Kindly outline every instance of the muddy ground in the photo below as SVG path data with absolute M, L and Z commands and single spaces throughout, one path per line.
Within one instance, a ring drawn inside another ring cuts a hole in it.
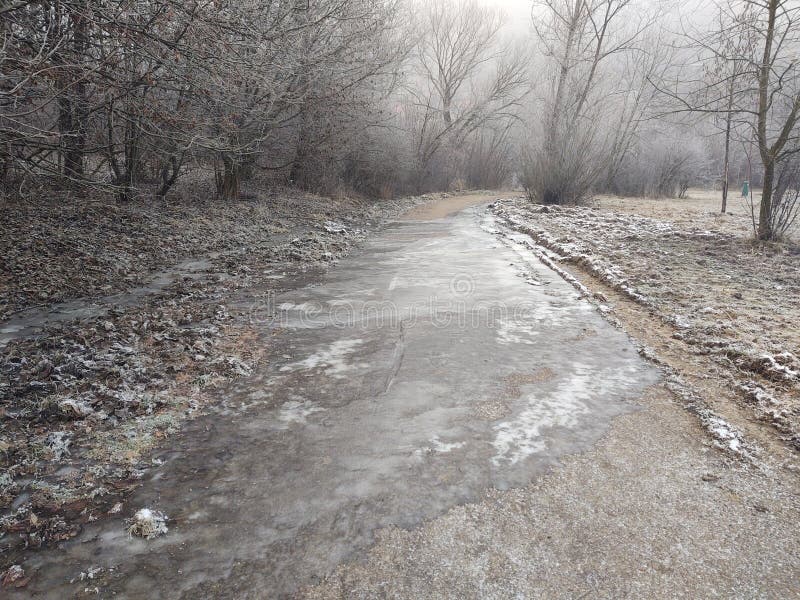
M 297 282 L 324 270 L 364 240 L 366 233 L 390 217 L 432 200 L 433 195 L 377 202 L 325 198 L 291 190 L 273 190 L 228 204 L 193 199 L 166 203 L 113 203 L 67 197 L 37 204 L 5 202 L 0 243 L 0 554 L 0 572 L 10 565 L 9 551 L 45 545 L 74 537 L 84 524 L 121 510 L 125 497 L 156 464 L 148 460 L 148 452 L 168 442 L 185 420 L 201 414 L 211 391 L 251 373 L 266 351 L 251 343 L 254 327 L 270 316 L 267 298 L 254 298 L 230 312 L 226 306 L 247 295 L 255 285 L 262 295 L 283 290 L 283 281 Z

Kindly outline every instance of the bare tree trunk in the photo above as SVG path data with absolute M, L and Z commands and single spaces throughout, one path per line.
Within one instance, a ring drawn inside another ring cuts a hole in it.
M 578 29 L 583 5 L 582 0 L 575 0 L 574 10 L 574 14 L 570 15 L 566 40 L 555 93 L 554 95 L 552 111 L 547 130 L 547 146 L 550 150 L 555 146 L 561 115 L 561 110 L 566 90 L 566 85 L 570 70 L 570 65 L 575 37 Z
M 294 159 L 292 165 L 289 176 L 291 184 L 302 188 L 306 184 L 304 169 L 308 156 L 308 112 L 309 108 L 305 108 L 301 115 L 297 140 Z
M 58 101 L 58 108 L 59 112 L 58 123 L 61 151 L 63 159 L 63 173 L 67 178 L 78 177 L 82 176 L 82 162 L 80 154 L 75 151 L 74 144 L 73 103 L 68 91 L 69 87 L 65 82 L 62 86 L 62 91 Z
M 127 201 L 131 199 L 139 180 L 139 176 L 142 170 L 142 162 L 140 142 L 139 124 L 138 119 L 126 122 L 124 129 L 124 139 L 123 143 L 124 155 L 124 168 L 121 179 L 118 183 L 121 187 L 118 196 L 121 201 Z
M 88 125 L 86 121 L 88 113 L 85 74 L 82 67 L 88 47 L 88 15 L 90 0 L 86 0 L 80 6 L 81 14 L 73 14 L 74 30 L 74 37 L 73 41 L 75 56 L 76 68 L 74 83 L 74 98 L 72 107 L 74 111 L 74 142 L 71 150 L 73 154 L 72 159 L 75 174 L 83 179 L 84 174 L 84 157 L 86 149 L 86 138 Z
M 182 160 L 176 155 L 172 155 L 162 165 L 159 175 L 161 184 L 157 193 L 157 198 L 162 201 L 166 198 L 166 194 L 176 181 L 180 172 L 180 168 Z
M 10 168 L 11 162 L 11 155 L 7 144 L 3 143 L 4 144 L 0 144 L 0 186 L 3 186 L 6 182 Z
M 772 206 L 773 186 L 775 171 L 775 162 L 768 162 L 764 167 L 764 175 L 762 196 L 759 213 L 758 236 L 758 240 L 772 240 L 774 234 L 772 226 Z
M 727 201 L 729 186 L 729 165 L 730 143 L 732 124 L 732 108 L 733 94 L 731 93 L 728 110 L 726 117 L 725 149 L 724 154 L 723 176 L 722 187 L 722 200 L 721 213 L 726 213 L 727 207 Z
M 240 166 L 233 156 L 226 154 L 222 156 L 223 168 L 222 172 L 218 171 L 215 173 L 217 192 L 219 197 L 224 200 L 234 200 L 239 198 L 240 194 L 240 185 L 241 179 Z
M 452 125 L 452 118 L 451 105 L 452 99 L 448 96 L 446 96 L 443 101 L 443 119 L 446 126 L 449 127 Z
M 764 167 L 764 176 L 762 196 L 759 215 L 758 239 L 762 241 L 772 240 L 771 222 L 772 202 L 772 188 L 775 168 L 774 157 L 769 146 L 767 133 L 769 114 L 769 87 L 773 61 L 772 48 L 775 32 L 776 13 L 778 8 L 779 0 L 768 0 L 767 9 L 767 27 L 765 33 L 765 38 L 762 63 L 759 70 L 758 83 L 759 101 L 757 119 L 757 136 L 762 163 Z
M 72 12 L 69 17 L 73 33 L 72 54 L 60 58 L 67 62 L 66 73 L 60 82 L 61 88 L 58 102 L 59 112 L 58 120 L 62 146 L 64 175 L 69 178 L 80 179 L 84 178 L 84 160 L 87 124 L 86 90 L 83 71 L 81 67 L 88 45 L 88 28 L 87 21 L 88 1 L 80 6 L 80 13 Z

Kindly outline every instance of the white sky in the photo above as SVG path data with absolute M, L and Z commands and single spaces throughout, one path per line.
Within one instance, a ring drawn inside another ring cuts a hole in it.
M 716 13 L 716 4 L 718 0 L 640 0 L 634 5 L 643 6 L 661 4 L 670 14 L 662 24 L 668 27 L 675 28 L 680 24 L 684 27 L 690 27 L 711 21 Z M 507 27 L 516 34 L 531 32 L 531 10 L 535 0 L 478 0 L 483 4 L 501 8 L 507 15 Z
M 531 24 L 531 16 L 532 0 L 479 0 L 484 4 L 501 8 L 506 13 L 507 27 L 516 33 L 528 32 Z

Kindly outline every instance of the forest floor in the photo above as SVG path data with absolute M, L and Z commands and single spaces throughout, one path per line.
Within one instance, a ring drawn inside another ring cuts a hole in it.
M 751 425 L 752 433 L 769 445 L 775 446 L 758 425 L 765 422 L 777 430 L 785 445 L 800 448 L 800 259 L 800 246 L 793 242 L 757 246 L 752 240 L 751 213 L 743 198 L 733 197 L 728 214 L 719 213 L 719 194 L 693 189 L 689 198 L 665 200 L 601 196 L 589 207 L 544 207 L 520 201 L 497 202 L 492 211 L 512 229 L 528 236 L 538 254 L 557 269 L 563 268 L 612 320 L 616 321 L 642 345 L 642 353 L 661 363 L 707 398 L 711 407 L 729 413 L 738 413 L 744 427 Z
M 210 392 L 233 379 L 251 373 L 265 351 L 248 343 L 252 324 L 269 318 L 267 304 L 250 304 L 251 315 L 237 315 L 225 305 L 251 288 L 281 290 L 283 279 L 296 279 L 321 270 L 344 255 L 387 218 L 434 199 L 434 195 L 386 201 L 334 200 L 292 190 L 271 190 L 237 202 L 185 200 L 175 202 L 118 204 L 71 197 L 36 203 L 4 202 L 0 239 L 0 552 L 19 547 L 35 547 L 74 536 L 85 523 L 121 509 L 121 501 L 152 466 L 144 457 L 180 429 L 182 421 L 200 414 Z

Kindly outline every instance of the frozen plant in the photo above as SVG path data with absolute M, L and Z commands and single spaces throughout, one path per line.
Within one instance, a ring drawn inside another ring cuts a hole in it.
M 71 443 L 71 433 L 64 431 L 56 431 L 47 435 L 45 442 L 46 446 L 53 454 L 55 459 L 59 461 L 65 456 L 69 456 L 70 452 L 69 447 Z
M 164 513 L 146 508 L 141 508 L 127 523 L 127 531 L 131 537 L 135 535 L 147 539 L 151 539 L 167 533 L 168 529 L 166 525 L 168 518 Z
M 4 586 L 12 584 L 24 578 L 25 573 L 23 568 L 19 565 L 16 564 L 9 567 L 2 575 L 2 585 Z

